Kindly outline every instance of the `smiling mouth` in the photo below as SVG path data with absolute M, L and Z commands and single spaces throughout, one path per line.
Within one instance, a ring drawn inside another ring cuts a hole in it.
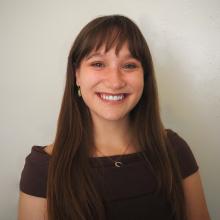
M 115 102 L 119 102 L 124 100 L 128 95 L 128 93 L 110 94 L 112 93 L 95 93 L 99 96 L 98 97 L 105 101 Z

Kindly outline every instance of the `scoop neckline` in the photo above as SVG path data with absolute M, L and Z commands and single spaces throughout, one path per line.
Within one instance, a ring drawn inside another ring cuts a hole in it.
M 117 154 L 109 156 L 102 156 L 88 157 L 91 159 L 104 159 L 111 158 L 115 158 L 122 157 L 120 158 L 125 157 L 132 157 L 144 152 L 145 151 L 139 151 L 135 152 L 126 154 Z
M 126 157 L 131 157 L 138 154 L 145 152 L 145 150 L 141 150 L 143 151 L 132 152 L 134 153 L 122 154 L 117 154 L 109 156 L 101 156 L 89 157 L 89 159 L 104 159 L 111 158 Z M 51 155 L 47 153 L 44 149 L 47 145 L 42 146 L 34 145 L 33 148 L 38 151 L 38 150 L 43 153 L 49 157 L 51 157 Z
M 89 161 L 93 168 L 94 167 L 98 167 L 96 168 L 103 167 L 111 167 L 115 168 L 114 160 L 117 161 L 117 159 L 121 159 L 119 160 L 125 165 L 127 165 L 141 162 L 144 160 L 143 155 L 144 152 L 146 152 L 146 150 L 141 150 L 143 151 L 140 151 L 132 153 L 120 155 L 121 154 L 109 156 L 90 157 L 89 156 Z M 47 160 L 45 161 L 49 161 L 51 157 L 44 149 L 47 146 L 40 146 L 34 145 L 32 149 L 33 152 L 42 154 L 42 156 Z

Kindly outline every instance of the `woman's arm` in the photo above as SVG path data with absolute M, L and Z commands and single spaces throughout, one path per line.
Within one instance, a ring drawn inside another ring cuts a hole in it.
M 32 196 L 22 192 L 20 192 L 19 196 L 18 215 L 18 220 L 46 220 L 48 219 L 47 214 L 47 203 L 45 198 L 38 197 Z
M 210 220 L 210 218 L 207 207 L 203 190 L 200 176 L 198 170 L 197 172 L 187 177 L 183 180 L 183 185 L 186 202 L 187 220 Z

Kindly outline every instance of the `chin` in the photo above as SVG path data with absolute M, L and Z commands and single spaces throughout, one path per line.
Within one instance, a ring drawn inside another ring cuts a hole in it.
M 115 122 L 117 121 L 124 120 L 128 118 L 128 114 L 117 114 L 111 113 L 113 114 L 109 113 L 105 113 L 107 114 L 96 114 L 96 118 L 98 116 L 99 119 L 105 120 L 110 122 L 111 120 L 111 122 L 115 121 Z

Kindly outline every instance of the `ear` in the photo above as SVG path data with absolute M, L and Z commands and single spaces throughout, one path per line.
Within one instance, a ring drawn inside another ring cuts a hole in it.
M 79 86 L 80 86 L 80 78 L 79 69 L 77 69 L 75 73 L 76 81 L 76 85 Z

